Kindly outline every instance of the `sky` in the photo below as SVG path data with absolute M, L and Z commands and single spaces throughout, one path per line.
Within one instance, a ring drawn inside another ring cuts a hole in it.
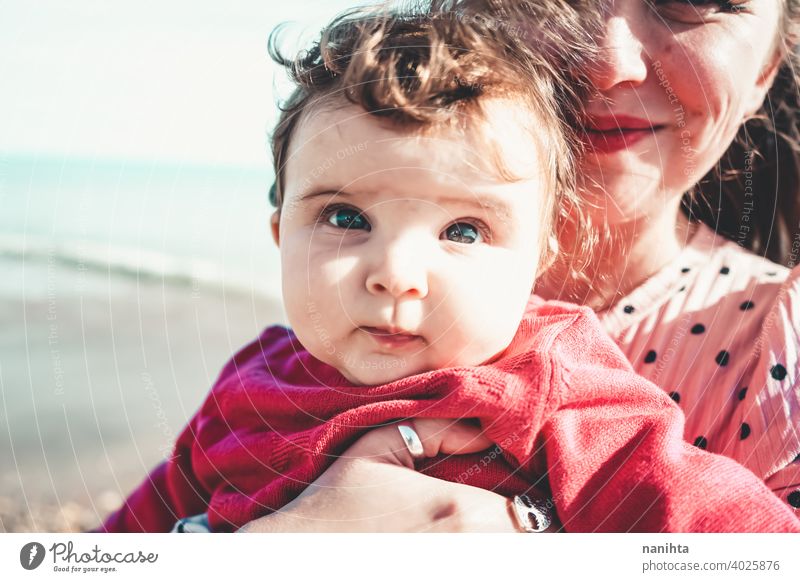
M 113 0 L 0 0 L 0 154 L 28 154 L 96 159 L 128 159 L 154 162 L 235 166 L 263 166 L 269 163 L 266 137 L 276 117 L 275 86 L 282 76 L 266 55 L 268 33 L 280 22 L 291 21 L 290 38 L 309 39 L 331 16 L 359 3 L 355 0 L 245 0 L 241 1 L 175 0 L 141 0 L 124 2 Z

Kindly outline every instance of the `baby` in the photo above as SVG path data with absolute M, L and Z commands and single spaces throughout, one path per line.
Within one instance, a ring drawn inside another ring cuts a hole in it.
M 374 18 L 347 16 L 333 22 L 306 56 L 290 63 L 297 84 L 273 135 L 276 178 L 272 232 L 281 252 L 284 302 L 291 329 L 274 325 L 228 362 L 206 401 L 179 438 L 173 456 L 154 471 L 102 528 L 106 531 L 169 531 L 178 518 L 206 513 L 212 531 L 230 531 L 288 504 L 358 437 L 375 425 L 414 417 L 477 418 L 488 437 L 503 447 L 490 463 L 477 464 L 482 455 L 440 456 L 418 462 L 418 469 L 436 477 L 487 488 L 508 496 L 521 494 L 546 477 L 567 531 L 800 531 L 796 518 L 755 476 L 728 459 L 703 452 L 681 441 L 683 416 L 667 395 L 635 374 L 589 310 L 530 297 L 536 275 L 555 258 L 555 230 L 575 201 L 573 153 L 565 123 L 559 77 L 544 56 L 517 54 L 503 31 L 456 19 L 409 14 Z

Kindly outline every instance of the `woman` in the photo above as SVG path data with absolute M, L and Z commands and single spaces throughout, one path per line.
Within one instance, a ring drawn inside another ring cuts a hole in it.
M 582 168 L 587 198 L 594 203 L 593 218 L 606 232 L 582 278 L 565 278 L 558 269 L 536 291 L 545 297 L 566 299 L 592 306 L 638 372 L 670 393 L 687 415 L 685 438 L 699 447 L 734 458 L 760 476 L 776 494 L 797 510 L 800 506 L 800 398 L 798 356 L 800 321 L 800 268 L 789 270 L 758 256 L 762 254 L 794 268 L 800 248 L 798 159 L 791 142 L 797 137 L 797 86 L 793 81 L 790 50 L 800 18 L 800 0 L 617 0 L 605 3 L 596 38 L 601 55 L 588 74 L 594 92 L 587 104 L 583 127 L 588 148 Z M 504 497 L 462 485 L 437 481 L 408 470 L 398 430 L 385 426 L 366 435 L 298 499 L 282 511 L 249 524 L 246 531 L 359 530 L 512 531 L 518 529 Z M 486 448 L 476 429 L 459 422 L 418 420 L 414 423 L 429 456 L 437 451 L 469 452 Z M 490 16 L 510 17 L 501 9 L 480 7 Z M 574 245 L 566 228 L 560 244 Z

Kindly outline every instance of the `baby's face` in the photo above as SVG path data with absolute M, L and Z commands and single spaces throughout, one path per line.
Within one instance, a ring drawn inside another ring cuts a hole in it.
M 480 365 L 505 350 L 515 334 L 533 285 L 541 248 L 544 201 L 550 194 L 540 167 L 540 144 L 522 126 L 529 126 L 530 114 L 515 104 L 498 101 L 490 110 L 487 122 L 464 133 L 447 127 L 422 133 L 397 128 L 351 105 L 321 111 L 304 120 L 293 135 L 286 169 L 283 207 L 273 226 L 281 251 L 283 295 L 289 322 L 302 344 L 317 358 L 332 365 L 354 384 L 374 385 L 443 367 Z M 507 168 L 522 178 L 511 182 L 499 175 L 495 163 L 498 152 Z

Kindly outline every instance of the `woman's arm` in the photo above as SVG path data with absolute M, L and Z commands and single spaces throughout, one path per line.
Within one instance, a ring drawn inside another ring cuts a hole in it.
M 279 511 L 249 523 L 239 532 L 519 532 L 507 499 L 493 492 L 461 484 L 442 481 L 413 471 L 414 463 L 399 434 L 396 425 L 389 425 L 372 430 L 356 442 L 324 473 L 297 498 Z M 479 428 L 465 422 L 455 423 L 451 420 L 415 419 L 414 427 L 423 442 L 426 456 L 432 457 L 440 453 L 455 454 L 481 451 L 492 445 Z

